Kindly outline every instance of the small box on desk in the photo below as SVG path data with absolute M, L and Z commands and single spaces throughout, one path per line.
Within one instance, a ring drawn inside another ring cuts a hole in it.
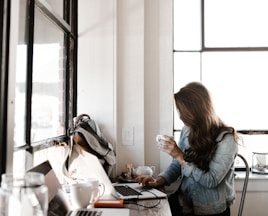
M 124 206 L 124 200 L 122 199 L 110 199 L 112 200 L 106 199 L 102 199 L 104 200 L 98 200 L 94 203 L 94 207 L 97 208 L 123 208 Z

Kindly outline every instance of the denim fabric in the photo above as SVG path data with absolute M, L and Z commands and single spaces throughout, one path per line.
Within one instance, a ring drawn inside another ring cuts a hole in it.
M 235 198 L 234 181 L 234 160 L 238 150 L 238 146 L 233 136 L 228 134 L 224 138 L 218 145 L 215 155 L 209 165 L 209 171 L 205 172 L 198 168 L 193 163 L 187 162 L 185 166 L 181 167 L 180 163 L 174 158 L 172 162 L 168 168 L 163 172 L 158 175 L 165 178 L 168 183 L 168 185 L 175 181 L 179 176 L 183 175 L 183 180 L 181 185 L 181 189 L 184 195 L 192 201 L 194 214 L 201 215 L 217 214 L 225 211 L 233 202 Z M 188 137 L 189 131 L 187 127 L 183 127 L 178 145 L 183 152 L 189 148 Z M 222 133 L 218 138 L 218 140 L 222 137 Z

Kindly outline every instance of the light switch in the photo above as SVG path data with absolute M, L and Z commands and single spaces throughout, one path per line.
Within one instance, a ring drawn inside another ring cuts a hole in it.
M 130 128 L 123 128 L 122 131 L 122 144 L 125 145 L 134 145 L 134 128 L 132 127 Z

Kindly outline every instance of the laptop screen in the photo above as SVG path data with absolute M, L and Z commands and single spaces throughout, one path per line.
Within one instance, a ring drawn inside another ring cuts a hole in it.
M 45 180 L 45 185 L 47 186 L 48 190 L 48 198 L 49 202 L 48 211 L 48 216 L 56 216 L 54 215 L 61 216 L 65 216 L 68 212 L 70 210 L 70 206 L 67 198 L 61 188 L 61 185 L 49 161 L 48 160 L 28 170 L 27 172 L 36 172 L 44 174 Z

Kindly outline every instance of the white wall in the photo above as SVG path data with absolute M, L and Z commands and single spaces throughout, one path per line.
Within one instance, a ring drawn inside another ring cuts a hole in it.
M 120 174 L 125 168 L 125 163 L 130 162 L 135 166 L 140 165 L 156 165 L 156 174 L 170 163 L 171 158 L 158 150 L 155 144 L 155 136 L 160 133 L 172 134 L 173 125 L 172 118 L 173 99 L 172 42 L 172 0 L 79 0 L 79 22 L 78 29 L 79 33 L 78 48 L 78 114 L 87 113 L 99 123 L 102 131 L 109 141 L 116 147 L 117 155 L 116 175 Z

